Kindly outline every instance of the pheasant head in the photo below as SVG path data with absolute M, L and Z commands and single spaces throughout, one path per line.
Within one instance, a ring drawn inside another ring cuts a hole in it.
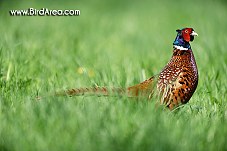
M 175 30 L 177 31 L 177 35 L 175 41 L 173 43 L 173 47 L 181 50 L 186 50 L 191 49 L 190 43 L 189 42 L 194 40 L 194 36 L 198 36 L 198 35 L 194 30 L 193 28 L 184 28 L 180 30 L 180 29 Z

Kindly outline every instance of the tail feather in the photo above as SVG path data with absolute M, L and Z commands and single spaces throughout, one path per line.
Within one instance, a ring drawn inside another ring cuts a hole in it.
M 64 91 L 54 92 L 56 93 L 52 96 L 84 96 L 82 95 L 89 96 L 95 95 L 98 96 L 119 96 L 134 97 L 138 97 L 138 96 L 150 98 L 152 97 L 154 90 L 154 85 L 155 77 L 152 77 L 139 84 L 126 88 L 116 88 L 98 87 L 93 87 L 87 88 L 89 87 L 81 88 L 69 89 Z M 38 101 L 41 97 L 37 96 Z
M 97 87 L 87 88 L 89 87 L 82 88 L 70 89 L 65 91 L 57 92 L 54 94 L 57 96 L 74 96 L 89 95 L 108 96 L 124 96 L 133 97 L 142 96 L 149 97 L 153 90 L 153 87 L 154 77 L 151 77 L 143 82 L 134 86 L 126 88 L 113 88 L 101 87 Z
M 124 96 L 126 93 L 126 89 L 122 88 L 114 88 L 98 87 L 94 87 L 90 88 L 82 88 L 70 89 L 65 91 L 57 92 L 54 94 L 57 96 L 76 96 L 89 95 L 106 96 Z

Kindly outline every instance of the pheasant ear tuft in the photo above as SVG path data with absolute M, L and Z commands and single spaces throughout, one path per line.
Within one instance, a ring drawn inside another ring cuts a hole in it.
M 179 29 L 177 29 L 176 32 L 180 33 L 182 31 Z

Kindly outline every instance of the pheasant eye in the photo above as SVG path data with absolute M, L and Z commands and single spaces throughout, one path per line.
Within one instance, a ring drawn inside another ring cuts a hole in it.
M 185 33 L 188 33 L 188 30 L 185 30 Z

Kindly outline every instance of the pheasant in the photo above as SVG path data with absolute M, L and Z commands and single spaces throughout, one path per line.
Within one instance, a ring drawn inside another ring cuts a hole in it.
M 124 95 L 130 97 L 137 97 L 142 96 L 150 99 L 154 95 L 155 91 L 160 101 L 160 104 L 164 104 L 166 106 L 171 110 L 180 105 L 188 102 L 192 96 L 197 87 L 198 81 L 198 72 L 196 62 L 189 42 L 194 40 L 194 36 L 198 36 L 198 35 L 193 28 L 185 28 L 176 30 L 177 35 L 173 43 L 173 54 L 170 60 L 167 64 L 161 71 L 158 75 L 153 76 L 143 82 L 133 86 L 126 88 L 108 88 L 104 87 L 82 88 L 72 89 L 60 92 L 56 92 L 57 96 L 67 95 L 71 96 L 76 95 L 101 95 L 105 96 L 110 95 Z

